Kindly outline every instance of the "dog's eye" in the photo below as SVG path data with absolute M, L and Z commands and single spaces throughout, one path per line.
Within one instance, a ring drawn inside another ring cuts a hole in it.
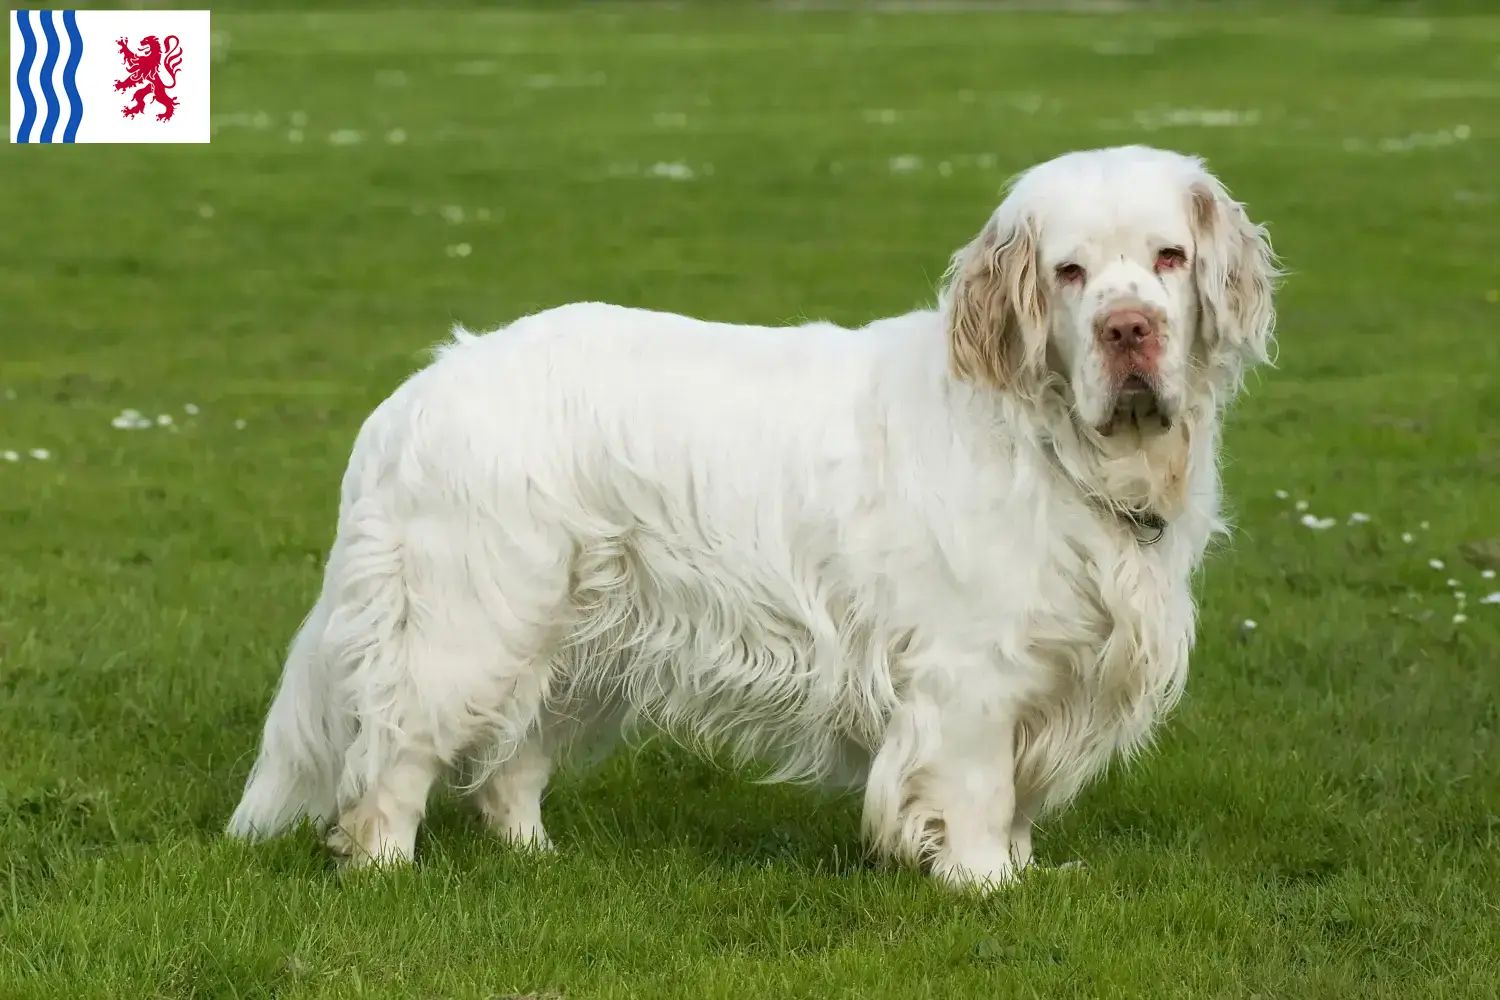
M 1066 283 L 1082 282 L 1086 274 L 1085 269 L 1076 263 L 1062 263 L 1055 268 L 1055 273 L 1059 281 Z
M 1186 263 L 1186 255 L 1184 249 L 1177 247 L 1167 247 L 1160 250 L 1157 254 L 1155 266 L 1158 271 L 1172 270 Z

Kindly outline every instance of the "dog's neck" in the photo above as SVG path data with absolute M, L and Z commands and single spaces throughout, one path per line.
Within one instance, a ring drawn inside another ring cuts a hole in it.
M 1067 412 L 1043 423 L 1049 435 L 1043 443 L 1056 470 L 1103 516 L 1116 518 L 1141 545 L 1158 542 L 1188 508 L 1194 470 L 1196 437 L 1211 430 L 1207 423 L 1213 416 L 1190 406 L 1167 429 L 1143 431 L 1136 427 L 1118 429 L 1107 437 L 1079 424 L 1064 402 Z

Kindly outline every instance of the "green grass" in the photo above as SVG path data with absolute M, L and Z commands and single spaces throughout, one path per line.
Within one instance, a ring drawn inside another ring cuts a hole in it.
M 1500 994 L 1500 610 L 1460 546 L 1500 534 L 1500 172 L 1500 16 L 1422 21 L 1245 10 L 1117 16 L 811 13 L 610 8 L 604 12 L 216 13 L 215 141 L 206 147 L 7 147 L 0 161 L 0 446 L 23 456 L 0 464 L 0 997 L 649 997 L 1493 997 Z M 1293 273 L 1282 294 L 1281 367 L 1255 380 L 1228 428 L 1226 476 L 1240 529 L 1204 573 L 1202 627 L 1187 696 L 1152 755 L 1097 785 L 1038 838 L 1043 861 L 1087 860 L 1086 872 L 1042 872 L 984 901 L 862 863 L 855 802 L 753 783 L 660 745 L 558 783 L 546 806 L 558 857 L 540 861 L 501 850 L 451 796 L 436 802 L 413 869 L 378 877 L 337 874 L 310 835 L 247 850 L 219 837 L 245 775 L 285 645 L 314 596 L 347 451 L 360 420 L 456 321 L 487 327 L 550 304 L 596 298 L 752 323 L 822 317 L 851 324 L 927 302 L 948 253 L 977 230 L 1008 173 L 1068 149 L 1135 140 L 1202 153 L 1272 231 Z M 1240 127 L 1142 126 L 1136 114 L 1177 107 L 1256 113 Z M 110 420 L 124 408 L 174 415 L 173 429 L 115 430 Z M 1279 488 L 1342 522 L 1324 533 L 1303 528 Z M 692 181 L 641 176 L 658 162 L 688 164 Z M 1455 624 L 1449 576 L 1468 593 L 1467 622 Z M 1445 132 L 1451 142 L 1403 149 L 1392 139 Z

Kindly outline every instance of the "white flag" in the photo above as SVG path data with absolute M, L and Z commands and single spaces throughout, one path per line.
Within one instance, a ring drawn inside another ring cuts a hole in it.
M 210 12 L 206 10 L 139 10 L 117 11 L 63 10 L 11 10 L 10 45 L 11 73 L 10 132 L 12 143 L 114 142 L 119 143 L 193 143 L 210 141 Z

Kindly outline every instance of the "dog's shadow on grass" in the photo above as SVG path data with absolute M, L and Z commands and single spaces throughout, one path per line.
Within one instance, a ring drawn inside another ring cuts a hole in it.
M 559 773 L 544 804 L 544 822 L 560 853 L 640 857 L 668 853 L 721 869 L 752 869 L 782 866 L 830 874 L 845 874 L 875 866 L 864 850 L 860 834 L 858 795 L 838 789 L 756 782 L 756 772 L 709 760 L 679 748 L 654 742 L 643 748 L 622 750 L 595 770 Z M 423 840 L 449 846 L 484 834 L 475 810 L 454 790 L 433 797 Z
M 754 769 L 736 768 L 661 741 L 637 749 L 622 749 L 600 767 L 581 772 L 565 770 L 558 775 L 543 807 L 543 819 L 563 865 L 574 861 L 624 867 L 710 869 L 727 873 L 778 870 L 806 875 L 843 876 L 890 869 L 868 854 L 860 831 L 860 794 L 840 789 L 757 782 Z M 1066 814 L 1049 820 L 1036 830 L 1038 860 L 1044 867 L 1069 862 L 1178 853 L 1204 854 L 1291 883 L 1326 881 L 1344 867 L 1348 833 L 1334 818 L 1312 825 L 1306 815 L 1286 824 L 1302 832 L 1293 842 L 1246 857 L 1233 828 L 1222 816 L 1234 803 L 1207 793 L 1183 798 L 1160 789 L 1156 795 L 1140 779 L 1113 782 L 1088 790 Z M 486 864 L 500 852 L 509 859 L 502 867 L 527 863 L 491 838 L 472 803 L 456 788 L 445 787 L 434 794 L 418 842 L 418 861 L 440 858 L 462 870 Z M 269 853 L 271 867 L 305 875 L 309 862 L 337 868 L 317 834 L 303 830 L 282 851 Z

